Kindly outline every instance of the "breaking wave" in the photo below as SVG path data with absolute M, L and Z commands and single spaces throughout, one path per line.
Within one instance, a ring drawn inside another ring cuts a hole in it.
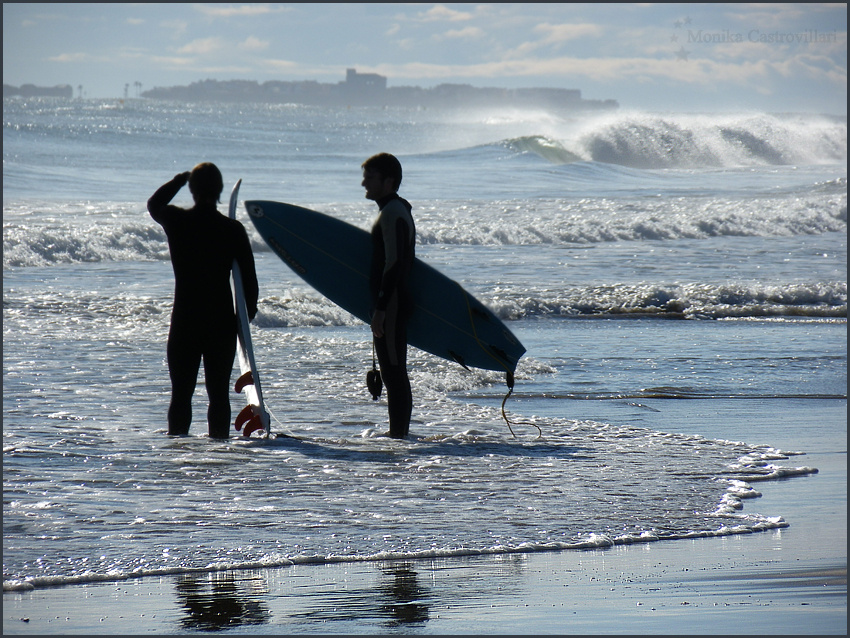
M 846 120 L 824 116 L 782 116 L 762 114 L 744 115 L 659 115 L 643 113 L 617 113 L 561 128 L 548 126 L 551 132 L 508 139 L 494 145 L 520 155 L 533 155 L 553 164 L 590 161 L 642 169 L 685 168 L 705 168 L 837 163 L 847 159 L 847 141 Z
M 578 154 L 590 160 L 639 168 L 688 168 L 832 163 L 847 159 L 847 139 L 846 122 L 826 117 L 757 115 L 729 116 L 625 114 L 619 117 L 601 121 L 579 135 Z
M 701 239 L 720 237 L 789 237 L 846 231 L 846 179 L 819 184 L 794 197 L 766 197 L 732 201 L 722 198 L 617 199 L 613 198 L 583 199 L 509 200 L 493 202 L 439 202 L 417 207 L 417 242 L 423 244 L 520 246 L 525 245 L 589 244 L 626 241 Z M 84 222 L 70 226 L 58 220 L 66 213 L 60 210 L 53 216 L 36 219 L 24 212 L 7 209 L 3 237 L 3 267 L 35 267 L 59 264 L 169 260 L 166 234 L 143 213 L 116 213 L 107 205 Z M 325 211 L 356 223 L 360 208 L 340 205 Z M 248 228 L 255 253 L 270 250 L 253 228 Z
M 509 138 L 466 150 L 471 153 L 487 148 L 520 156 L 535 157 L 555 165 L 583 162 L 596 162 L 639 169 L 682 169 L 831 164 L 847 160 L 846 120 L 827 116 L 719 115 L 658 115 L 643 113 L 617 113 L 559 127 L 549 124 L 543 133 Z

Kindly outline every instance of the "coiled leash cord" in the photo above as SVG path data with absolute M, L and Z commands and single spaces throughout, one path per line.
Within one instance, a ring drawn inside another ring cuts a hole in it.
M 501 407 L 501 413 L 507 425 L 509 430 L 514 438 L 518 438 L 511 427 L 511 423 L 506 414 L 505 407 L 506 402 L 513 392 L 514 386 L 514 376 L 512 372 L 506 372 L 506 381 L 508 388 L 508 392 L 503 399 Z M 515 421 L 514 424 L 521 425 L 530 425 L 534 427 L 538 430 L 538 440 L 542 435 L 542 430 L 537 424 L 527 421 Z

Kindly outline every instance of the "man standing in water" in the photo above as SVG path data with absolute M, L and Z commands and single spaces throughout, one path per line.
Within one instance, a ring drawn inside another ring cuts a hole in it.
M 252 320 L 257 313 L 258 286 L 253 255 L 245 228 L 242 224 L 219 213 L 216 208 L 224 186 L 220 170 L 212 163 L 200 163 L 190 172 L 181 173 L 159 188 L 147 202 L 148 212 L 166 231 L 175 279 L 175 291 L 167 351 L 172 394 L 168 415 L 168 435 L 188 435 L 192 416 L 191 405 L 201 361 L 204 365 L 205 383 L 209 399 L 208 430 L 210 438 L 229 438 L 231 413 L 229 396 L 230 380 L 236 349 L 236 319 L 230 281 L 230 273 L 234 259 L 238 262 L 242 275 L 249 316 Z M 181 188 L 188 183 L 195 205 L 188 210 L 169 204 Z
M 413 307 L 408 285 L 409 275 L 415 256 L 415 228 L 411 212 L 411 204 L 397 194 L 402 178 L 402 167 L 397 158 L 385 152 L 368 158 L 362 165 L 365 197 L 376 202 L 380 211 L 371 231 L 373 251 L 370 278 L 373 311 L 371 325 L 382 381 L 386 387 L 390 427 L 389 436 L 402 439 L 408 435 L 412 409 L 412 394 L 406 366 L 407 346 L 407 322 Z

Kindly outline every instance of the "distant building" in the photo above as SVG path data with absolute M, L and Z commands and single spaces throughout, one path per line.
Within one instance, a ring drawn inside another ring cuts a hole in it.
M 338 84 L 338 96 L 348 105 L 373 105 L 377 97 L 385 94 L 387 89 L 387 78 L 381 75 L 368 73 L 362 74 L 353 69 L 347 69 L 345 81 Z
M 415 87 L 387 87 L 387 77 L 372 73 L 360 73 L 349 67 L 344 81 L 333 84 L 324 84 L 314 81 L 299 81 L 295 82 L 271 81 L 263 83 L 240 80 L 225 81 L 205 80 L 181 87 L 154 88 L 142 93 L 142 97 L 186 102 L 211 101 L 285 103 L 326 106 L 359 106 L 435 108 L 492 107 L 532 107 L 562 110 L 617 109 L 619 104 L 614 100 L 584 100 L 579 89 L 538 88 L 520 89 L 480 88 L 467 84 L 442 84 L 430 89 Z
M 377 74 L 360 74 L 354 69 L 347 69 L 346 75 L 345 86 L 347 90 L 356 91 L 385 91 L 387 87 L 387 78 Z

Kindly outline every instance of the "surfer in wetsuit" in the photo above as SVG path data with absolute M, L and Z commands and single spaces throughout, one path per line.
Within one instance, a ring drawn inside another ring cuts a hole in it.
M 190 172 L 181 173 L 159 188 L 147 202 L 148 212 L 166 231 L 175 279 L 175 291 L 167 349 L 167 357 L 172 389 L 171 403 L 168 412 L 168 435 L 187 435 L 192 417 L 191 403 L 202 359 L 208 398 L 208 429 L 210 438 L 229 438 L 231 412 L 229 395 L 231 374 L 236 351 L 236 319 L 230 281 L 231 268 L 235 258 L 242 274 L 249 317 L 253 319 L 257 312 L 258 286 L 253 255 L 245 228 L 240 222 L 219 213 L 216 208 L 224 186 L 220 170 L 213 163 L 200 163 Z M 185 209 L 169 204 L 187 182 L 194 200 L 194 207 Z
M 376 202 L 380 211 L 371 231 L 373 251 L 370 278 L 373 311 L 371 325 L 382 380 L 386 388 L 390 427 L 389 436 L 402 439 L 408 435 L 412 408 L 412 394 L 406 366 L 407 346 L 407 322 L 413 307 L 408 287 L 409 274 L 415 258 L 415 227 L 411 212 L 411 204 L 397 194 L 402 178 L 401 163 L 393 156 L 384 152 L 367 159 L 362 165 L 365 197 Z

